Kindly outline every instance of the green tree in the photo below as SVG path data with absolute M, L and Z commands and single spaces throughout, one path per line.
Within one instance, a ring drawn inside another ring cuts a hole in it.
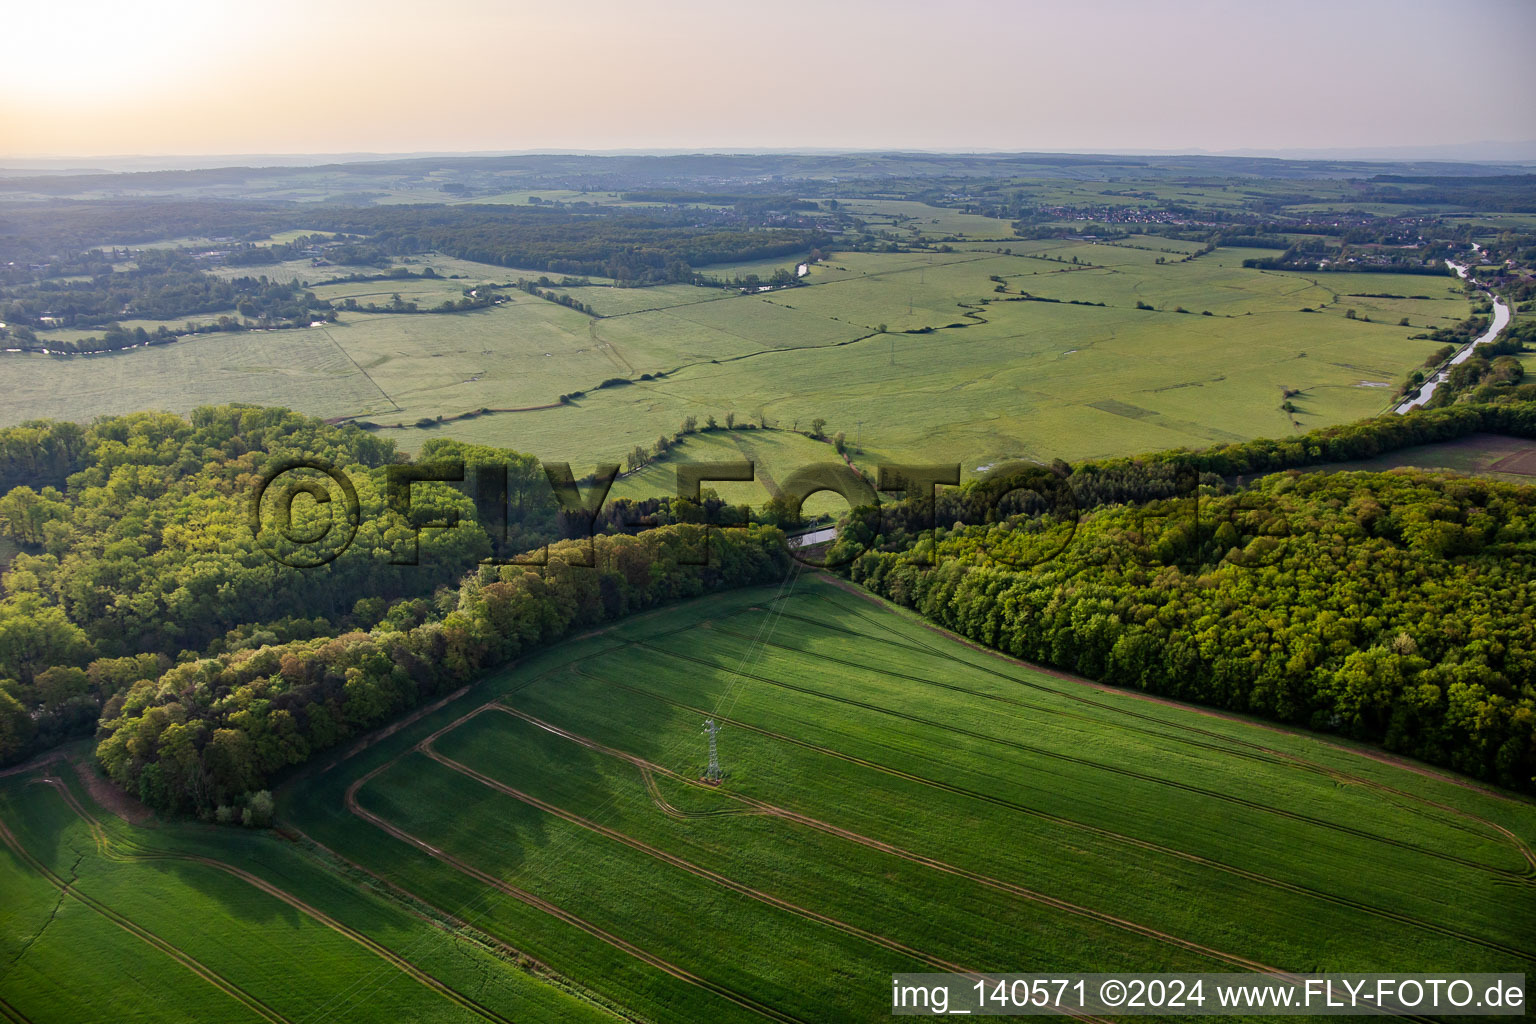
M 26 753 L 33 734 L 33 722 L 26 709 L 13 693 L 14 681 L 0 680 L 0 764 L 17 760 Z
M 243 815 L 243 823 L 251 827 L 270 827 L 274 818 L 274 803 L 271 793 L 264 789 L 252 794 Z
M 29 685 L 36 675 L 52 666 L 82 664 L 88 656 L 89 648 L 85 632 L 71 622 L 61 608 L 46 604 L 38 593 L 22 593 L 0 603 L 0 675 L 16 679 Z

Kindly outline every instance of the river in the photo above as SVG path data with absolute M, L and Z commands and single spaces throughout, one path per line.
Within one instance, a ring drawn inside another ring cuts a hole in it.
M 1485 291 L 1492 303 L 1493 315 L 1488 330 L 1454 355 L 1448 364 L 1421 386 L 1417 396 L 1400 404 L 1396 409 L 1397 413 L 1404 414 L 1428 402 L 1438 386 L 1448 378 L 1451 368 L 1464 362 L 1471 357 L 1475 348 L 1494 341 L 1511 321 L 1511 310 L 1500 298 Z M 1451 267 L 1459 277 L 1470 280 L 1470 266 L 1446 260 L 1447 265 Z

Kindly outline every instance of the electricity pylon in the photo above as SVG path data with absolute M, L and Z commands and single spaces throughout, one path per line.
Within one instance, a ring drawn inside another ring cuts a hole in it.
M 720 782 L 723 776 L 718 757 L 717 746 L 717 740 L 718 726 L 712 718 L 705 721 L 704 730 L 708 737 L 708 746 L 709 756 L 708 765 L 704 777 L 705 781 L 716 783 Z

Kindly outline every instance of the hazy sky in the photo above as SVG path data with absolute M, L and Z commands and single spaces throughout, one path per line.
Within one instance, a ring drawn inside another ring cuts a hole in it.
M 771 4 L 703 0 L 429 3 L 422 0 L 46 0 L 11 0 L 4 16 L 7 54 L 0 61 L 0 157 L 123 154 L 738 147 L 1217 150 L 1401 146 L 1536 139 L 1536 6 L 1534 0 L 1255 2 L 848 0 Z

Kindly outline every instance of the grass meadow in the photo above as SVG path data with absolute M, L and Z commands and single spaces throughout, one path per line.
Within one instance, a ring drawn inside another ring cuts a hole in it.
M 1403 377 L 1439 346 L 1416 336 L 1463 319 L 1468 303 L 1449 279 L 1398 275 L 1288 273 L 1243 268 L 1242 260 L 1273 251 L 1225 248 L 1187 260 L 1199 247 L 1148 235 L 1114 241 L 1006 239 L 1005 222 L 989 221 L 990 240 L 957 243 L 950 252 L 832 253 L 794 288 L 754 294 L 685 285 L 623 290 L 603 281 L 568 292 L 594 309 L 596 317 L 516 291 L 497 307 L 455 314 L 342 314 L 336 324 L 310 330 L 199 337 L 166 346 L 88 358 L 6 354 L 12 386 L 0 400 L 0 423 L 52 415 L 79 419 L 151 406 L 183 412 L 201 403 L 237 400 L 284 404 L 319 416 L 370 419 L 408 451 L 439 434 L 512 447 L 544 458 L 586 463 L 623 458 L 631 448 L 674 433 L 686 416 L 766 417 L 776 427 L 819 419 L 885 457 L 960 462 L 967 471 L 1008 458 L 1073 460 L 1294 433 L 1383 412 Z M 409 265 L 433 268 L 443 279 L 326 284 L 356 268 L 285 265 L 260 272 L 303 277 L 325 298 L 385 304 L 394 293 L 427 307 L 479 284 L 536 274 L 425 254 Z M 899 201 L 861 200 L 869 217 L 984 237 L 976 216 Z M 632 384 L 598 389 L 614 377 Z
M 72 356 L 12 353 L 3 354 L 6 387 L 0 391 L 0 421 L 8 425 L 39 417 L 88 421 L 96 417 L 152 409 L 184 413 L 197 406 L 236 401 L 285 406 L 321 417 L 357 412 L 385 401 L 379 390 L 320 329 L 197 335 L 174 343 L 108 353 Z
M 841 462 L 831 444 L 791 430 L 737 430 L 691 434 L 665 458 L 616 480 L 609 493 L 609 500 L 621 498 L 639 499 L 655 495 L 676 493 L 677 468 L 685 463 L 752 461 L 755 479 L 752 483 L 723 481 L 706 483 L 728 502 L 758 506 L 781 493 L 781 485 L 794 471 L 813 465 Z M 808 496 L 801 510 L 805 516 L 837 515 L 847 510 L 847 501 L 828 491 Z M 853 461 L 871 477 L 882 455 L 865 447 Z

